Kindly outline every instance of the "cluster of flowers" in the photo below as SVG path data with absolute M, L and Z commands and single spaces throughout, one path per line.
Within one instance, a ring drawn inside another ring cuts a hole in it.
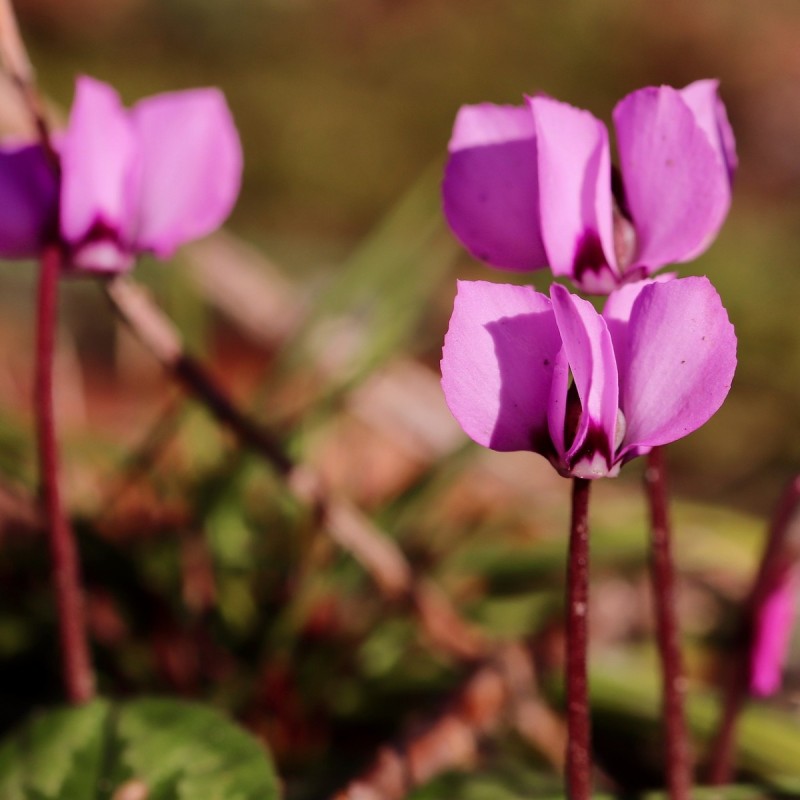
M 661 267 L 695 258 L 708 247 L 727 215 L 736 163 L 734 138 L 714 81 L 698 81 L 683 89 L 645 88 L 624 98 L 614 110 L 620 169 L 612 166 L 607 128 L 589 113 L 544 96 L 531 97 L 520 108 L 487 104 L 463 107 L 455 122 L 443 190 L 445 214 L 454 232 L 473 255 L 495 267 L 519 272 L 547 267 L 588 293 L 608 295 L 602 312 L 556 283 L 547 297 L 526 286 L 460 281 L 443 353 L 442 382 L 449 407 L 469 437 L 494 450 L 529 450 L 545 456 L 564 477 L 614 477 L 625 462 L 698 429 L 718 410 L 729 390 L 736 365 L 736 338 L 718 294 L 706 278 L 649 277 Z M 141 252 L 168 259 L 181 244 L 215 230 L 229 214 L 239 191 L 242 163 L 240 141 L 223 95 L 213 88 L 156 95 L 125 109 L 113 87 L 89 78 L 80 78 L 66 129 L 52 139 L 56 162 L 41 142 L 0 145 L 0 259 L 36 258 L 48 245 L 60 247 L 66 273 L 112 275 L 129 270 Z M 754 690 L 764 693 L 776 689 L 789 626 L 787 586 L 781 585 L 763 607 L 752 672 Z
M 545 267 L 589 293 L 608 295 L 602 312 L 554 282 L 547 297 L 527 286 L 460 281 L 441 361 L 443 389 L 450 409 L 467 434 L 481 445 L 500 451 L 529 450 L 545 456 L 562 476 L 588 478 L 615 476 L 625 462 L 695 431 L 719 409 L 729 390 L 736 365 L 736 338 L 718 294 L 706 278 L 649 277 L 661 267 L 694 258 L 708 248 L 728 213 L 736 161 L 734 138 L 714 81 L 704 80 L 678 90 L 666 86 L 641 89 L 622 99 L 613 112 L 620 168 L 612 167 L 607 128 L 589 113 L 544 96 L 529 97 L 521 107 L 484 104 L 461 108 L 455 123 L 443 188 L 445 214 L 453 231 L 474 256 L 496 268 L 523 272 Z M 751 645 L 750 688 L 757 695 L 778 690 L 795 605 L 794 582 L 790 573 L 770 587 L 757 610 Z
M 589 113 L 544 96 L 531 97 L 521 108 L 486 104 L 462 108 L 455 123 L 443 188 L 445 213 L 452 229 L 472 254 L 494 267 L 519 271 L 549 266 L 555 276 L 566 277 L 586 292 L 608 295 L 603 311 L 554 283 L 548 297 L 526 286 L 460 281 L 441 363 L 444 391 L 450 409 L 467 434 L 481 445 L 500 451 L 530 450 L 546 457 L 563 476 L 585 478 L 615 476 L 626 461 L 695 431 L 719 409 L 730 388 L 736 364 L 736 337 L 717 293 L 707 278 L 648 277 L 664 265 L 690 260 L 707 248 L 727 215 L 736 160 L 733 136 L 714 81 L 699 81 L 681 90 L 666 87 L 641 89 L 625 97 L 614 110 L 620 168 L 612 168 L 607 128 Z

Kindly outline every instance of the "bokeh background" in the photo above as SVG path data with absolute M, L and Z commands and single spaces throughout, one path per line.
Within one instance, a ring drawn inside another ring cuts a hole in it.
M 191 347 L 255 416 L 289 430 L 293 452 L 314 462 L 396 536 L 417 567 L 435 575 L 474 618 L 499 636 L 552 631 L 568 487 L 532 454 L 491 461 L 492 481 L 474 471 L 478 455 L 459 438 L 439 443 L 424 410 L 442 405 L 430 388 L 458 277 L 510 280 L 470 260 L 448 233 L 439 210 L 438 185 L 453 118 L 465 102 L 519 103 L 524 93 L 546 92 L 608 120 L 619 97 L 644 85 L 717 78 L 737 139 L 740 164 L 730 217 L 710 250 L 680 272 L 708 275 L 721 293 L 739 336 L 739 369 L 725 407 L 701 431 L 669 449 L 687 581 L 684 589 L 693 676 L 711 685 L 732 630 L 734 605 L 744 596 L 768 517 L 784 484 L 800 465 L 800 5 L 792 0 L 676 0 L 672 3 L 601 0 L 17 0 L 21 26 L 55 117 L 70 106 L 75 76 L 84 72 L 116 85 L 127 102 L 162 91 L 213 83 L 224 89 L 242 135 L 246 169 L 241 197 L 227 228 L 238 238 L 182 254 L 172 266 L 145 262 L 136 273 L 175 320 Z M 68 282 L 63 289 L 60 408 L 69 496 L 88 537 L 94 632 L 108 691 L 170 691 L 212 699 L 241 717 L 273 747 L 298 799 L 335 784 L 376 743 L 399 730 L 407 708 L 420 709 L 450 685 L 458 669 L 418 650 L 407 618 L 388 625 L 357 568 L 318 546 L 307 521 L 209 419 L 183 400 L 140 346 L 122 329 L 91 282 Z M 638 490 L 641 466 L 631 464 L 620 479 L 598 488 L 596 547 L 606 643 L 645 648 L 644 515 Z M 0 466 L 10 483 L 35 486 L 29 403 L 34 269 L 13 263 L 0 272 Z M 57 679 L 37 661 L 48 652 L 46 589 L 6 560 L 7 597 L 20 597 L 38 625 L 25 624 L 9 602 L 0 615 L 0 648 L 11 675 L 41 675 L 40 687 L 7 700 L 4 724 L 11 725 L 34 703 L 57 697 Z M 105 551 L 109 539 L 131 550 L 139 581 L 162 598 L 143 617 L 171 608 L 176 619 L 153 635 L 126 600 L 104 585 L 103 574 L 132 576 Z M 428 430 L 424 455 L 392 440 L 396 381 L 416 396 L 410 426 Z M 315 777 L 298 778 L 344 729 L 352 746 Z M 240 269 L 225 273 L 233 258 L 269 278 L 242 300 Z M 289 342 L 268 334 L 290 310 L 307 318 Z M 377 389 L 369 380 L 400 358 L 405 366 Z M 18 129 L 19 116 L 8 96 L 6 129 Z M 618 721 L 619 684 L 604 695 Z M 645 756 L 638 781 L 653 781 Z M 342 398 L 367 385 L 352 406 Z M 147 447 L 167 442 L 156 458 Z M 297 308 L 281 302 L 286 288 Z
M 753 5 L 742 0 L 646 4 L 622 0 L 577 3 L 381 0 L 168 0 L 71 1 L 25 0 L 17 4 L 43 87 L 64 108 L 69 107 L 75 74 L 85 72 L 116 84 L 128 101 L 152 92 L 212 83 L 224 88 L 240 127 L 246 155 L 245 185 L 230 228 L 265 250 L 292 280 L 323 282 L 423 172 L 443 156 L 454 116 L 460 104 L 484 101 L 518 103 L 523 93 L 542 91 L 591 110 L 605 121 L 619 97 L 642 85 L 664 83 L 680 86 L 702 77 L 717 77 L 737 136 L 741 164 L 731 216 L 714 246 L 688 269 L 709 275 L 722 294 L 740 336 L 740 362 L 735 387 L 724 409 L 707 428 L 676 448 L 676 484 L 682 491 L 766 513 L 781 481 L 800 461 L 800 334 L 797 305 L 800 295 L 799 218 L 800 196 L 800 57 L 796 48 L 800 11 L 790 0 Z M 441 280 L 431 314 L 414 345 L 419 355 L 435 363 L 454 276 L 480 274 L 464 255 Z

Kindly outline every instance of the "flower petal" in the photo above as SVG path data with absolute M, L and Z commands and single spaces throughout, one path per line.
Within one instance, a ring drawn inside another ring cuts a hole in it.
M 58 182 L 54 166 L 50 164 L 42 147 L 36 144 L 16 146 L 5 145 L 0 148 L 0 207 L 3 211 L 0 221 L 0 257 L 10 259 L 33 257 L 39 254 L 47 239 L 57 232 L 57 214 Z
M 718 150 L 728 172 L 729 180 L 733 180 L 738 164 L 734 134 L 728 119 L 725 107 L 718 95 L 719 82 L 715 80 L 699 80 L 679 90 L 681 96 L 693 112 L 698 123 L 705 132 L 711 142 Z
M 654 278 L 645 279 L 625 284 L 616 289 L 608 295 L 603 310 L 603 316 L 612 338 L 614 349 L 618 362 L 627 358 L 628 336 L 628 326 L 633 306 L 641 291 L 647 286 L 655 282 L 664 282 L 676 278 L 676 273 L 663 273 Z
M 242 167 L 242 155 L 238 134 L 222 93 L 215 89 L 200 89 L 159 95 L 139 101 L 130 112 L 141 153 L 141 170 L 135 244 L 137 248 L 151 250 L 160 257 L 169 257 L 179 245 L 209 233 L 218 227 L 230 213 L 239 191 Z
M 607 130 L 603 124 L 588 112 L 543 96 L 528 99 L 535 120 L 538 151 L 539 189 L 542 236 L 553 274 L 570 276 L 574 281 L 590 290 L 610 290 L 616 283 L 618 274 L 614 252 L 610 158 Z
M 636 230 L 637 244 L 632 267 L 643 267 L 652 272 L 665 264 L 689 260 L 706 249 L 724 221 L 732 198 L 726 164 L 720 158 L 718 147 L 712 144 L 687 103 L 678 91 L 669 87 L 649 87 L 627 95 L 615 108 L 614 115 L 626 202 Z
M 60 222 L 62 236 L 70 244 L 78 244 L 97 227 L 119 237 L 124 237 L 130 225 L 132 201 L 129 182 L 135 169 L 136 147 L 133 132 L 125 111 L 115 90 L 106 84 L 87 77 L 80 77 L 77 82 L 75 97 L 67 128 L 61 140 L 61 158 L 62 176 Z
M 460 281 L 441 362 L 442 384 L 448 406 L 467 434 L 481 445 L 500 451 L 531 450 L 549 455 L 552 449 L 547 432 L 547 412 L 554 361 L 561 344 L 550 300 L 530 287 L 477 282 Z
M 797 601 L 797 576 L 790 570 L 785 576 L 781 576 L 757 610 L 754 621 L 754 636 L 750 658 L 749 686 L 751 693 L 757 696 L 768 696 L 775 693 L 780 687 L 783 666 L 787 660 Z
M 488 103 L 462 107 L 457 116 L 449 146 L 450 157 L 446 166 L 443 187 L 444 213 L 452 230 L 473 256 L 495 267 L 521 271 L 538 269 L 547 265 L 539 228 L 537 153 L 533 118 L 528 107 L 501 106 Z
M 551 288 L 551 298 L 558 327 L 581 404 L 581 415 L 574 438 L 563 460 L 573 476 L 587 478 L 602 477 L 613 473 L 616 432 L 618 419 L 618 371 L 610 334 L 603 319 L 589 302 L 569 293 L 562 285 L 554 284 Z
M 552 461 L 557 470 L 569 477 L 569 468 L 566 462 L 566 455 L 568 448 L 566 440 L 566 422 L 568 409 L 570 380 L 570 369 L 566 349 L 562 346 L 555 357 L 548 407 L 548 413 L 547 422 L 555 457 Z
M 619 356 L 621 407 L 627 422 L 624 449 L 665 444 L 679 439 L 700 427 L 718 410 L 728 393 L 736 366 L 736 336 L 718 294 L 706 277 L 691 277 L 644 286 L 634 303 L 629 321 L 627 354 Z

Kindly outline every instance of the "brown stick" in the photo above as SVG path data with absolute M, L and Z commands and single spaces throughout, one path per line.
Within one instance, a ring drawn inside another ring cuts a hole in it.
M 498 729 L 505 718 L 512 715 L 516 706 L 532 696 L 534 679 L 530 657 L 519 647 L 509 647 L 494 660 L 475 670 L 444 709 L 396 745 L 381 747 L 370 765 L 344 789 L 335 795 L 333 800 L 402 800 L 414 789 L 423 785 L 444 772 L 474 768 L 479 756 L 481 742 Z M 519 666 L 521 660 L 528 666 L 523 688 L 519 683 Z
M 685 687 L 676 606 L 674 563 L 672 551 L 665 462 L 663 448 L 656 447 L 648 454 L 644 480 L 650 507 L 651 523 L 651 572 L 656 614 L 657 639 L 661 661 L 663 694 L 662 699 L 666 744 L 666 775 L 670 800 L 689 800 L 692 788 L 692 761 L 684 710 Z
M 180 335 L 172 323 L 151 299 L 145 290 L 127 277 L 121 276 L 109 280 L 104 286 L 114 309 L 163 366 L 200 402 L 221 422 L 229 427 L 243 444 L 255 450 L 282 476 L 298 499 L 314 507 L 324 527 L 333 540 L 354 556 L 373 579 L 386 599 L 408 601 L 419 615 L 426 633 L 439 649 L 459 659 L 481 657 L 489 648 L 483 636 L 460 616 L 445 596 L 414 580 L 411 568 L 399 547 L 352 504 L 328 494 L 319 476 L 307 465 L 298 466 L 289 455 L 280 439 L 242 414 L 228 396 L 201 365 L 184 352 Z
M 44 104 L 36 86 L 34 71 L 19 31 L 11 0 L 0 0 L 0 61 L 19 92 L 28 110 L 38 135 L 51 163 L 56 170 L 60 169 L 58 156 L 52 143 L 49 127 L 44 110 Z

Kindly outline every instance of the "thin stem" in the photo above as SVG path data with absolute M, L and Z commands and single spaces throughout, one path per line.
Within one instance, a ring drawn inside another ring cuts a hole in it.
M 750 688 L 751 655 L 753 647 L 758 613 L 773 587 L 783 579 L 785 574 L 798 559 L 797 544 L 789 541 L 791 524 L 800 506 L 800 474 L 792 479 L 782 494 L 771 522 L 769 534 L 759 568 L 744 608 L 736 642 L 737 652 L 734 653 L 733 664 L 724 693 L 723 706 L 717 731 L 711 747 L 708 771 L 708 783 L 716 786 L 730 783 L 733 773 L 733 765 L 738 717 L 745 704 Z
M 84 598 L 80 580 L 78 559 L 73 533 L 62 509 L 58 471 L 58 452 L 54 418 L 53 381 L 54 342 L 57 318 L 58 281 L 61 263 L 61 254 L 57 246 L 48 246 L 42 252 L 37 302 L 37 322 L 35 403 L 42 500 L 47 524 L 52 566 L 53 586 L 55 591 L 64 678 L 68 698 L 73 703 L 80 703 L 90 700 L 94 693 L 94 678 L 90 660 L 84 613 Z
M 748 689 L 748 673 L 746 655 L 740 658 L 734 666 L 725 689 L 721 713 L 711 749 L 707 778 L 709 784 L 713 786 L 722 786 L 730 783 L 732 778 L 738 719 L 747 697 Z
M 567 574 L 567 626 L 566 657 L 567 733 L 568 734 L 566 764 L 567 793 L 570 800 L 588 800 L 591 796 L 591 733 L 589 709 L 587 668 L 588 626 L 589 545 L 588 538 L 588 510 L 590 481 L 576 477 L 573 481 L 572 514 Z
M 652 537 L 651 542 L 651 571 L 656 617 L 657 637 L 662 669 L 663 696 L 662 701 L 666 740 L 666 763 L 667 783 L 671 800 L 687 800 L 691 796 L 693 767 L 684 710 L 685 678 L 683 672 L 679 626 L 677 622 L 674 562 L 671 543 L 671 529 L 668 506 L 667 472 L 663 449 L 655 446 L 648 456 L 644 479 L 650 507 Z

